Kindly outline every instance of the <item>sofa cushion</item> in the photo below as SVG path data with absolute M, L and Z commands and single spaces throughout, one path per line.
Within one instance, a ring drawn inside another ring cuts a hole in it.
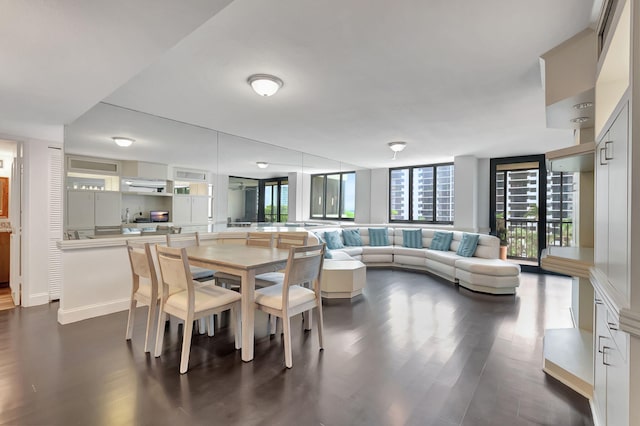
M 363 244 L 359 229 L 343 229 L 342 234 L 344 241 L 345 246 L 362 246 Z
M 330 250 L 340 249 L 345 248 L 341 238 L 339 231 L 330 231 L 324 233 L 324 237 L 326 241 L 327 247 Z
M 433 236 L 429 248 L 433 250 L 444 251 L 449 251 L 450 246 L 453 238 L 453 232 L 444 232 L 436 231 Z
M 413 229 L 409 230 L 405 229 L 406 230 L 402 230 L 403 240 L 403 247 L 418 249 L 423 248 L 422 241 L 422 229 Z
M 386 246 L 363 246 L 362 249 L 362 254 L 388 254 L 390 255 L 394 253 L 394 246 L 388 245 Z
M 330 253 L 331 257 L 327 259 L 336 260 L 342 260 L 340 261 L 347 260 L 353 260 L 353 258 L 348 254 L 341 250 L 338 250 L 334 251 L 327 251 L 327 253 Z M 326 255 L 325 258 L 327 258 Z
M 520 265 L 497 259 L 483 259 L 474 257 L 474 258 L 457 259 L 455 263 L 456 268 L 476 274 L 491 276 L 518 276 L 520 273 Z
M 464 233 L 461 241 L 456 253 L 461 256 L 466 257 L 472 257 L 475 252 L 478 242 L 479 238 L 479 234 L 472 234 Z
M 394 255 L 412 256 L 424 259 L 426 256 L 427 250 L 423 249 L 417 249 L 397 246 L 393 246 L 393 251 Z
M 363 249 L 362 245 L 361 247 L 346 247 L 338 251 L 346 253 L 351 256 L 356 256 L 362 254 L 363 250 Z
M 370 246 L 389 246 L 388 232 L 388 228 L 368 228 L 369 232 L 369 242 Z

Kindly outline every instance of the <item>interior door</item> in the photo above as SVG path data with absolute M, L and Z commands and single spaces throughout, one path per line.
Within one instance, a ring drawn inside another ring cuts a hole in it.
M 20 141 L 16 147 L 16 155 L 13 160 L 11 174 L 11 188 L 9 204 L 10 219 L 12 226 L 12 230 L 10 246 L 10 285 L 13 301 L 16 306 L 21 305 L 22 267 L 22 230 L 23 216 L 22 207 L 23 191 L 22 187 L 23 171 L 23 146 Z

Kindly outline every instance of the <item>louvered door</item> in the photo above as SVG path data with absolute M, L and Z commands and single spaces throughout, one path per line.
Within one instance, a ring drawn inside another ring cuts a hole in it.
M 62 214 L 63 158 L 61 149 L 53 147 L 49 147 L 49 198 L 48 203 L 49 209 L 48 213 L 49 229 L 48 241 L 49 251 L 48 267 L 49 283 L 49 300 L 55 300 L 60 299 L 61 291 L 62 275 L 61 252 L 56 243 L 62 239 L 63 225 Z

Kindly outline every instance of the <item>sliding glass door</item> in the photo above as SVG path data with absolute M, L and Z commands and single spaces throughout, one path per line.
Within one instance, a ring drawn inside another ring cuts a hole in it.
M 279 222 L 283 223 L 288 221 L 288 178 L 275 178 L 261 181 L 261 202 L 259 215 L 261 222 Z

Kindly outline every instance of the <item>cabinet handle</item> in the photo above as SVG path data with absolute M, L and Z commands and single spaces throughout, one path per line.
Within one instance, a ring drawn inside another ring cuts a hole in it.
M 605 144 L 604 148 L 605 150 L 605 160 L 611 160 L 614 158 L 613 155 L 609 156 L 608 154 L 609 150 L 609 146 L 613 147 L 613 141 L 606 141 Z
M 594 301 L 596 305 L 602 305 L 603 303 L 602 299 L 596 298 L 595 297 Z
M 599 153 L 599 164 L 603 166 L 608 164 L 605 162 L 603 162 L 603 152 L 606 151 L 606 148 L 602 147 L 604 148 L 600 148 Z M 606 154 L 605 152 L 605 156 L 606 158 Z
M 606 336 L 598 336 L 598 351 L 599 353 L 603 353 L 603 349 L 601 347 L 601 339 L 605 337 Z
M 612 330 L 617 331 L 618 329 L 618 325 L 614 323 L 608 322 L 609 329 Z
M 607 346 L 603 346 L 602 351 L 603 356 L 602 359 L 602 363 L 607 366 L 610 366 L 611 364 L 607 362 L 606 361 L 606 355 L 607 355 L 605 351 L 611 349 L 611 348 Z

